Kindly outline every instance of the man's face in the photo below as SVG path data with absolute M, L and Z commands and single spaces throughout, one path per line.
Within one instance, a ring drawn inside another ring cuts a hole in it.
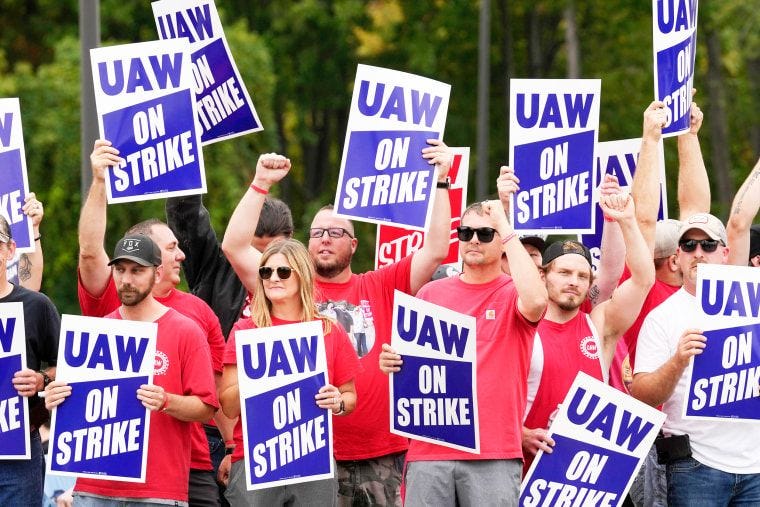
M 497 232 L 494 234 L 493 239 L 489 242 L 482 242 L 477 233 L 475 233 L 469 241 L 459 241 L 459 247 L 460 255 L 465 265 L 473 267 L 478 266 L 488 266 L 496 263 L 500 263 L 502 258 L 502 248 L 501 239 Z M 470 212 L 461 218 L 461 226 L 476 229 L 484 227 L 493 227 L 493 223 L 490 217 L 478 215 L 476 212 Z
M 0 270 L 1 268 L 4 276 L 5 270 L 7 265 L 13 258 L 15 254 L 15 242 L 5 233 L 0 232 Z
M 588 262 L 583 256 L 575 254 L 566 254 L 556 258 L 547 269 L 544 274 L 549 300 L 565 311 L 571 311 L 579 308 L 587 296 L 591 280 L 591 267 Z
M 332 278 L 342 273 L 349 267 L 358 242 L 357 238 L 351 238 L 354 234 L 352 226 L 348 220 L 333 216 L 332 210 L 322 210 L 314 217 L 310 229 L 323 229 L 321 237 L 309 238 L 308 249 L 318 275 L 324 278 Z M 344 233 L 340 238 L 331 237 L 326 229 L 342 229 L 351 235 Z
M 181 263 L 185 258 L 184 252 L 179 248 L 177 238 L 168 226 L 164 225 L 154 225 L 151 229 L 150 237 L 154 241 L 161 251 L 162 263 L 162 279 L 170 282 L 175 288 L 180 282 Z
M 124 306 L 135 306 L 144 300 L 151 292 L 157 277 L 155 267 L 146 267 L 132 261 L 126 260 L 122 260 L 115 263 L 112 267 L 112 274 L 116 287 L 118 298 Z
M 697 272 L 697 266 L 702 263 L 709 264 L 727 264 L 729 250 L 719 242 L 714 252 L 706 252 L 702 245 L 698 243 L 692 252 L 686 252 L 684 242 L 691 240 L 699 241 L 704 240 L 710 240 L 709 236 L 704 232 L 698 229 L 690 229 L 680 238 L 677 254 L 677 261 L 683 275 L 683 281 L 684 287 L 690 294 L 696 294 Z

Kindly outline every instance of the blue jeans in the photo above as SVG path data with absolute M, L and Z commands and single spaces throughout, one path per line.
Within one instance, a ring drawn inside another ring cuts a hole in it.
M 676 461 L 667 465 L 668 486 L 668 507 L 706 507 L 737 506 L 741 505 L 752 506 L 760 505 L 760 474 L 737 474 L 724 472 L 707 466 L 691 457 Z
M 30 434 L 31 460 L 0 460 L 0 505 L 7 506 L 14 505 L 37 506 L 42 505 L 45 464 L 39 432 L 35 430 Z

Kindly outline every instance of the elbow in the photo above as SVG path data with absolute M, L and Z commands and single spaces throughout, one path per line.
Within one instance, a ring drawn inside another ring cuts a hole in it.
M 240 414 L 239 400 L 234 399 L 229 395 L 222 394 L 219 399 L 222 411 L 225 416 L 231 419 L 237 418 Z
M 731 214 L 726 224 L 726 229 L 728 237 L 740 237 L 747 234 L 752 224 L 753 217 L 749 217 L 732 210 Z

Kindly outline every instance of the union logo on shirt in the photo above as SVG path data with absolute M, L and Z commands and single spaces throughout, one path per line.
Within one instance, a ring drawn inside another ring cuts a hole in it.
M 167 355 L 160 350 L 156 350 L 156 353 L 154 365 L 154 375 L 163 375 L 167 372 L 169 365 L 169 359 Z
M 580 343 L 580 349 L 584 356 L 590 359 L 598 359 L 598 349 L 597 344 L 593 336 L 587 336 L 582 339 Z

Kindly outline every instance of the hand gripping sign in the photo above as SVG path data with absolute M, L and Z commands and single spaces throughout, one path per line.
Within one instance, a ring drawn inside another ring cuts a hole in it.
M 621 505 L 641 464 L 649 451 L 665 418 L 665 414 L 583 373 L 579 372 L 549 429 L 555 445 L 551 454 L 539 451 L 522 483 L 519 505 L 526 507 L 561 505 L 604 506 L 611 507 Z
M 698 0 L 652 0 L 653 24 L 654 72 L 655 99 L 665 103 L 667 115 L 666 124 L 662 132 L 664 137 L 674 136 L 688 131 L 690 127 L 690 115 L 696 51 L 696 41 Z
M 197 115 L 187 39 L 173 39 L 91 49 L 91 56 L 95 95 L 101 137 L 111 141 L 124 161 L 118 166 L 113 166 L 106 174 L 106 190 L 109 204 L 203 193 L 207 192 L 199 128 L 195 120 Z
M 22 210 L 24 199 L 29 192 L 19 101 L 18 98 L 0 99 L 0 213 L 7 221 L 11 228 L 11 232 L 17 248 L 18 253 L 34 252 L 35 246 L 32 234 L 32 221 Z
M 516 175 L 520 178 L 520 189 L 511 201 L 510 216 L 514 217 L 514 228 L 522 233 L 533 234 L 549 233 L 584 234 L 593 232 L 593 190 L 596 186 L 594 166 L 598 128 L 601 80 L 541 80 L 513 79 L 510 83 L 510 159 Z
M 157 323 L 66 315 L 62 315 L 56 380 L 67 382 L 71 387 L 71 395 L 52 411 L 50 449 L 48 472 L 63 475 L 135 482 L 145 482 L 150 419 L 150 413 L 137 398 L 136 393 L 140 385 L 152 383 L 156 354 Z
M 642 140 L 641 138 L 602 142 L 597 143 L 595 173 L 596 189 L 594 193 L 594 233 L 579 235 L 577 240 L 589 248 L 592 255 L 594 272 L 598 271 L 598 265 L 601 254 L 601 248 L 603 225 L 603 214 L 599 202 L 599 189 L 607 173 L 616 176 L 621 189 L 629 190 L 632 185 Z M 660 191 L 660 208 L 658 214 L 658 221 L 667 218 L 667 210 L 663 203 L 667 203 L 665 170 L 663 144 L 659 143 L 658 147 L 659 159 Z
M 460 260 L 456 229 L 460 225 L 461 215 L 466 207 L 467 189 L 469 166 L 469 148 L 451 148 L 454 157 L 449 175 L 452 184 L 447 195 L 450 201 L 451 217 L 450 245 L 448 254 L 441 264 L 458 264 Z M 389 265 L 398 261 L 423 247 L 426 232 L 388 225 L 378 225 L 375 265 L 375 269 Z
M 151 3 L 160 39 L 164 40 L 186 37 L 190 43 L 193 86 L 197 104 L 197 122 L 202 130 L 201 140 L 204 145 L 249 133 L 263 130 L 258 116 L 230 51 L 216 7 L 213 0 L 187 0 L 180 3 L 173 0 L 162 0 Z
M 338 216 L 375 223 L 403 226 L 416 230 L 428 230 L 436 179 L 435 171 L 422 156 L 421 150 L 427 146 L 426 139 L 442 139 L 450 92 L 450 85 L 419 76 L 382 68 L 358 65 L 335 201 L 335 212 Z
M 702 354 L 694 356 L 689 378 L 689 390 L 684 402 L 683 417 L 697 419 L 729 418 L 733 420 L 760 420 L 760 270 L 752 267 L 700 264 L 698 268 L 697 298 L 705 315 L 706 328 L 702 332 L 708 338 Z
M 14 374 L 26 367 L 26 346 L 23 304 L 19 302 L 0 303 L 0 459 L 30 459 L 29 413 L 27 400 L 19 394 L 13 385 L 12 381 Z
M 391 403 L 390 426 L 392 433 L 423 441 L 477 454 L 480 450 L 477 401 L 476 362 L 476 322 L 474 317 L 458 313 L 435 304 L 395 291 L 391 345 L 402 357 L 404 362 L 400 371 L 391 375 L 389 386 Z
M 334 476 L 332 453 L 332 419 L 326 410 L 318 407 L 314 399 L 320 388 L 328 383 L 328 376 L 322 325 L 321 320 L 303 323 L 237 331 L 235 335 L 242 424 L 243 428 L 246 480 L 247 489 L 252 490 L 330 478 Z

